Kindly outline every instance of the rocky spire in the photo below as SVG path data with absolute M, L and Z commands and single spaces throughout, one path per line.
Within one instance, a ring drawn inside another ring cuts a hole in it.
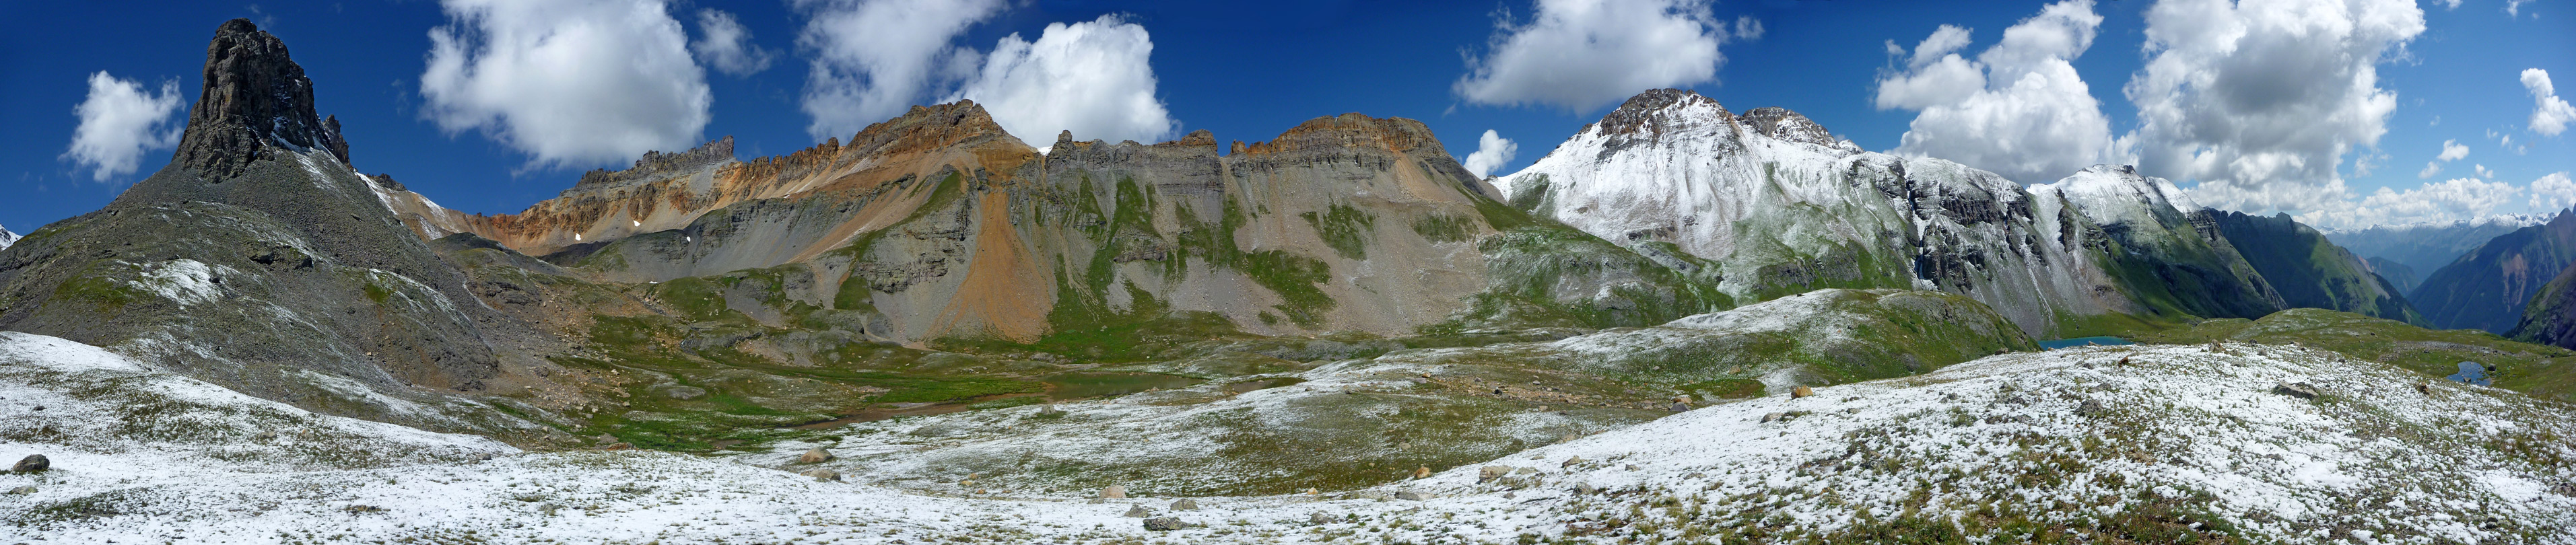
M 299 65 L 291 61 L 283 41 L 243 18 L 222 23 L 209 47 L 200 100 L 195 105 L 173 161 L 196 172 L 204 179 L 217 183 L 240 175 L 250 163 L 283 147 L 326 150 L 346 164 L 348 147 L 339 133 L 336 118 L 326 120 L 315 114 L 313 86 Z

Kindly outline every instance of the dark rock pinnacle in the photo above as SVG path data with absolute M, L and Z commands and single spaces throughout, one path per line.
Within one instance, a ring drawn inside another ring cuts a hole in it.
M 200 100 L 195 106 L 173 161 L 196 172 L 206 180 L 218 183 L 241 175 L 250 163 L 286 147 L 327 150 L 344 163 L 348 162 L 347 145 L 339 133 L 336 118 L 326 120 L 315 114 L 313 86 L 300 66 L 290 60 L 285 43 L 243 18 L 223 23 L 209 47 Z

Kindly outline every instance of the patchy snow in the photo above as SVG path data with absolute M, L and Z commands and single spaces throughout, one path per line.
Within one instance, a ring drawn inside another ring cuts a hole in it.
M 232 273 L 230 269 L 188 259 L 176 259 L 167 261 L 142 265 L 140 274 L 133 280 L 127 281 L 129 285 L 152 293 L 181 305 L 201 304 L 217 300 L 221 297 L 219 284 L 216 275 Z
M 48 453 L 57 469 L 43 475 L 0 475 L 0 486 L 33 485 L 37 492 L 0 501 L 0 538 L 42 542 L 343 543 L 399 542 L 928 543 L 969 541 L 1131 543 L 1141 539 L 1188 543 L 1668 542 L 1803 533 L 1823 539 L 1866 540 L 1867 532 L 1947 530 L 1979 543 L 2024 541 L 2029 529 L 2234 533 L 2260 543 L 2563 543 L 2576 539 L 2576 456 L 2569 407 L 2499 390 L 2431 381 L 2394 368 L 2293 347 L 2256 345 L 2095 347 L 1996 356 L 1914 377 L 1820 388 L 1809 398 L 1770 397 L 1709 407 L 1495 460 L 1509 476 L 1480 484 L 1480 463 L 1363 491 L 1309 495 L 1200 498 L 1198 511 L 1171 511 L 1169 497 L 1090 501 L 987 493 L 935 494 L 816 479 L 744 463 L 785 464 L 786 454 L 724 458 L 628 451 L 519 454 L 484 440 L 311 415 L 141 368 L 95 348 L 39 336 L 0 332 L 0 429 L 53 431 L 0 433 L 0 453 Z M 1152 533 L 1120 514 L 1136 506 L 1203 527 Z M 323 445 L 339 453 L 375 453 L 356 464 L 297 454 L 290 445 Z M 2326 393 L 2314 401 L 2271 392 L 2282 382 L 2305 382 Z M 265 439 L 245 439 L 264 426 L 289 432 Z M 1188 448 L 1190 437 L 1169 442 L 1133 448 Z
M 13 244 L 22 237 L 18 234 L 10 231 L 4 227 L 0 227 L 0 249 L 5 249 Z

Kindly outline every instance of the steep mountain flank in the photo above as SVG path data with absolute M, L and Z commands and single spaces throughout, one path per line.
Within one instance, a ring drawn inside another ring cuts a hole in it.
M 2562 271 L 2535 293 L 2514 328 L 2505 334 L 2510 338 L 2562 347 L 2576 348 L 2576 266 Z
M 2379 275 L 2400 293 L 2409 293 L 2421 283 L 2421 278 L 2416 269 L 2397 261 L 2388 258 L 2372 256 L 2364 259 L 2365 264 L 2369 265 L 2371 272 Z
M 2423 325 L 2427 323 L 2390 283 L 2373 273 L 2366 262 L 2330 242 L 2317 231 L 2294 221 L 2286 214 L 2266 218 L 2238 212 L 2207 210 L 2221 232 L 2265 279 L 2289 307 L 2338 310 Z
M 222 25 L 209 49 L 204 89 L 171 163 L 129 189 L 106 208 L 45 227 L 0 254 L 0 328 L 49 335 L 113 349 L 141 361 L 268 399 L 282 399 L 325 412 L 438 428 L 517 433 L 543 428 L 458 396 L 518 392 L 548 340 L 480 304 L 467 290 L 465 275 L 397 223 L 365 179 L 350 169 L 335 120 L 314 115 L 312 86 L 279 39 L 238 18 Z
M 2433 325 L 2442 328 L 2476 328 L 2498 333 L 2509 332 L 2524 316 L 2526 307 L 2543 286 L 2576 261 L 2576 215 L 2563 214 L 2544 224 L 2523 228 L 2489 240 L 2426 277 L 2409 298 Z

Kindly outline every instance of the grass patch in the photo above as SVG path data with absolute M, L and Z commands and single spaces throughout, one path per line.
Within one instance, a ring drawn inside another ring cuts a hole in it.
M 1366 249 L 1369 237 L 1374 233 L 1376 218 L 1358 209 L 1340 204 L 1331 204 L 1323 213 L 1309 212 L 1300 213 L 1300 217 L 1312 226 L 1321 240 L 1343 258 L 1355 260 L 1366 260 Z

